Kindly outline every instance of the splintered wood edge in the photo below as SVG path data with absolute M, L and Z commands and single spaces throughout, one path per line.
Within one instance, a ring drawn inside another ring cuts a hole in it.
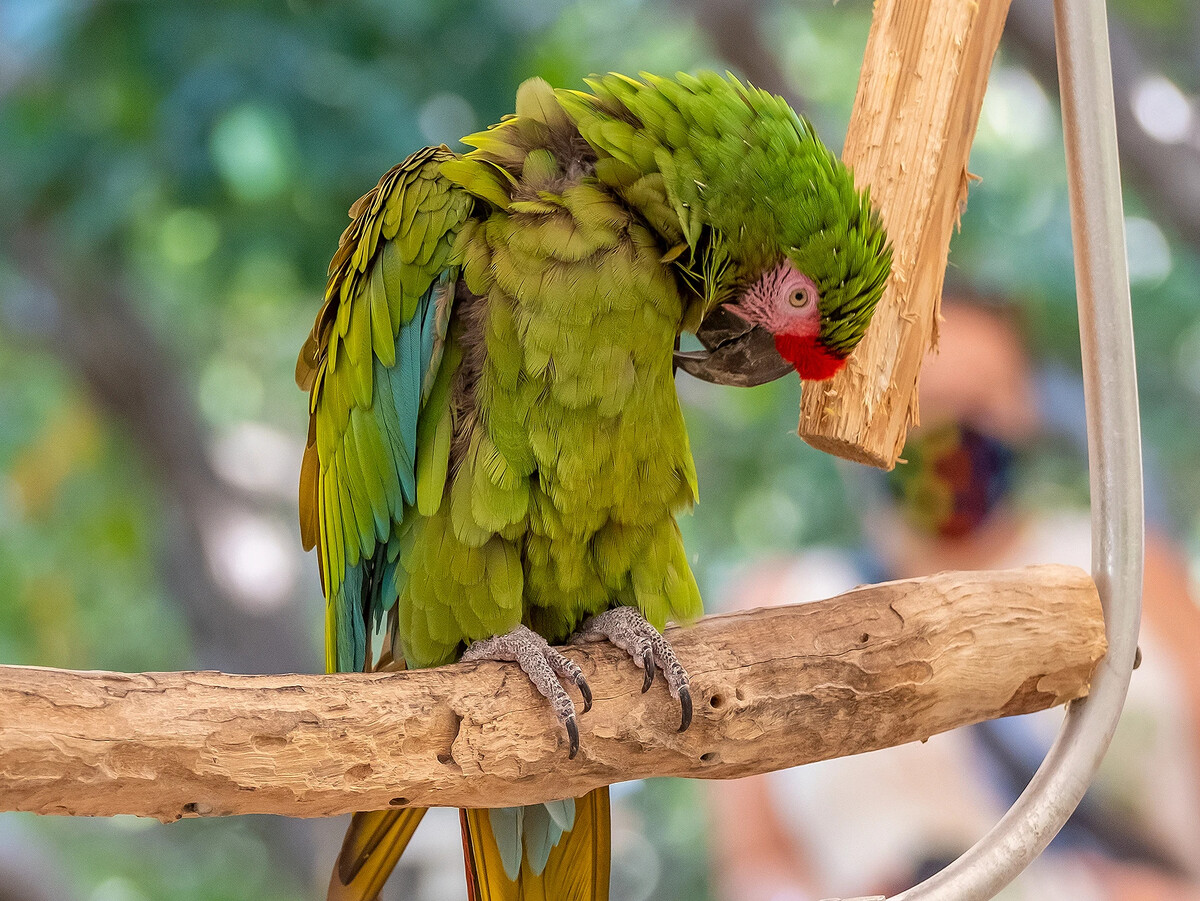
M 844 150 L 844 161 L 853 168 L 858 186 L 869 187 L 893 245 L 893 272 L 869 329 L 841 373 L 826 383 L 807 385 L 802 398 L 798 433 L 810 445 L 848 459 L 890 470 L 901 453 L 908 428 L 918 423 L 917 382 L 924 356 L 936 344 L 938 312 L 950 240 L 966 201 L 967 164 L 990 69 L 1008 11 L 1009 0 L 877 0 Z
M 857 443 L 842 437 L 810 434 L 806 435 L 801 434 L 800 438 L 815 449 L 849 461 L 863 464 L 886 470 L 894 468 L 894 459 L 875 453 Z
M 1038 710 L 1082 696 L 1106 646 L 1101 608 L 1091 577 L 1076 568 L 1052 565 L 1000 572 L 952 573 L 863 587 L 827 600 L 712 617 L 667 633 L 689 673 L 696 716 L 688 732 L 678 733 L 679 707 L 660 679 L 643 695 L 639 668 L 623 651 L 600 643 L 566 648 L 592 685 L 594 708 L 579 717 L 581 752 L 569 761 L 565 732 L 516 666 L 488 662 L 390 674 L 241 676 L 210 672 L 124 674 L 0 666 L 0 809 L 97 816 L 128 814 L 160 818 L 257 813 L 310 817 L 403 806 L 508 806 L 578 795 L 604 784 L 651 776 L 738 777 L 909 742 L 983 719 Z

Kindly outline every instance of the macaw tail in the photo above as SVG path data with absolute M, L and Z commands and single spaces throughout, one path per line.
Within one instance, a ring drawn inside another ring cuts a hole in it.
M 328 901 L 375 901 L 425 813 L 427 808 L 408 808 L 401 810 L 367 811 L 354 814 L 332 874 L 327 897 Z
M 574 817 L 569 829 L 559 829 L 555 844 L 539 851 L 537 845 L 545 831 L 538 828 L 539 805 L 496 812 L 484 809 L 461 810 L 469 901 L 609 901 L 611 831 L 610 824 L 609 791 L 607 785 L 573 801 Z M 514 842 L 519 870 L 514 881 L 507 873 L 513 868 L 512 854 L 502 854 L 498 841 Z M 530 861 L 544 862 L 540 869 Z M 547 813 L 547 817 L 558 819 L 557 814 Z M 506 871 L 505 857 L 511 858 Z M 521 829 L 523 815 L 527 821 Z M 518 823 L 515 833 L 511 826 Z

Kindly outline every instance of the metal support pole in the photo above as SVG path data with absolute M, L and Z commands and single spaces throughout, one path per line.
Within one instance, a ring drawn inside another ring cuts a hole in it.
M 1102 0 L 1055 0 L 1055 24 L 1068 175 L 1087 412 L 1093 542 L 1092 572 L 1104 607 L 1109 650 L 1096 673 L 1089 698 L 1070 705 L 1060 733 L 1028 787 L 994 829 L 947 868 L 891 901 L 980 901 L 994 897 L 1044 849 L 1078 805 L 1108 747 L 1122 709 L 1134 661 L 1140 618 L 1144 535 L 1140 440 L 1132 326 L 1106 12 Z

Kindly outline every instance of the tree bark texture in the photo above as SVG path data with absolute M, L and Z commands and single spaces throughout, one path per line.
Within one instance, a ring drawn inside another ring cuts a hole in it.
M 603 643 L 570 648 L 593 688 L 595 707 L 580 717 L 581 753 L 569 761 L 565 731 L 516 665 L 487 662 L 392 674 L 284 675 L 251 676 L 204 672 L 125 674 L 0 666 L 0 809 L 75 815 L 137 814 L 167 821 L 182 817 L 252 813 L 317 816 L 393 806 L 504 806 L 578 795 L 603 784 L 649 776 L 738 777 L 909 742 L 982 719 L 1043 709 L 1086 694 L 1091 673 L 1106 649 L 1100 605 L 1091 578 L 1076 568 L 1052 565 L 1000 572 L 954 573 L 864 587 L 825 601 L 714 617 L 667 633 L 691 676 L 696 715 L 690 730 L 678 734 L 679 709 L 660 679 L 643 695 L 640 668 L 623 652 Z
M 805 386 L 798 434 L 811 445 L 842 457 L 890 469 L 899 457 L 909 426 L 918 423 L 916 385 L 922 359 L 936 342 L 937 316 L 952 230 L 966 202 L 969 179 L 967 164 L 992 60 L 1005 22 L 1009 0 L 932 0 L 926 3 L 877 0 L 842 159 L 854 169 L 857 185 L 870 187 L 872 199 L 880 211 L 893 246 L 893 271 L 870 328 L 841 373 L 828 382 Z

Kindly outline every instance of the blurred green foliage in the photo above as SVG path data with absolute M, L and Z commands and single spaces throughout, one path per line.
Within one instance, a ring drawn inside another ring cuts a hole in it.
M 155 566 L 164 504 L 135 435 L 123 431 L 94 401 L 49 336 L 62 310 L 15 248 L 28 232 L 50 236 L 56 266 L 88 303 L 102 303 L 96 285 L 117 285 L 166 346 L 206 429 L 216 438 L 249 421 L 302 440 L 306 403 L 292 382 L 294 358 L 316 311 L 327 264 L 351 204 L 390 166 L 424 143 L 449 142 L 510 112 L 516 85 L 531 74 L 571 87 L 589 72 L 723 68 L 692 9 L 660 0 L 399 0 L 157 3 L 0 0 L 0 510 L 0 661 L 79 668 L 180 669 L 191 663 L 187 629 Z M 814 543 L 853 544 L 858 538 L 856 491 L 836 464 L 795 439 L 797 385 L 791 381 L 740 392 L 680 381 L 701 479 L 702 505 L 682 525 L 702 588 L 711 598 L 740 563 Z M 994 73 L 971 166 L 981 176 L 951 252 L 952 278 L 1017 303 L 1039 356 L 1073 368 L 1078 358 L 1064 164 L 1057 108 L 1029 73 L 1003 53 Z M 49 848 L 78 897 L 97 901 L 278 899 L 313 895 L 300 872 L 280 873 L 247 820 L 157 825 L 5 817 Z M 1200 442 L 1194 433 L 1200 390 L 1200 317 L 1195 249 L 1177 242 L 1135 195 L 1128 200 L 1145 433 L 1170 495 L 1168 512 L 1200 546 Z M 834 148 L 845 130 L 870 14 L 868 2 L 764 5 L 762 31 L 788 83 Z M 648 898 L 703 898 L 705 847 L 693 789 L 668 781 L 633 793 L 655 863 Z M 1175 26 L 1186 3 L 1124 1 L 1115 7 L 1164 56 L 1167 75 L 1192 79 Z M 1044 466 L 1031 477 L 1067 488 L 1037 496 L 1079 496 L 1077 462 Z M 322 613 L 316 580 L 306 588 L 315 642 Z

